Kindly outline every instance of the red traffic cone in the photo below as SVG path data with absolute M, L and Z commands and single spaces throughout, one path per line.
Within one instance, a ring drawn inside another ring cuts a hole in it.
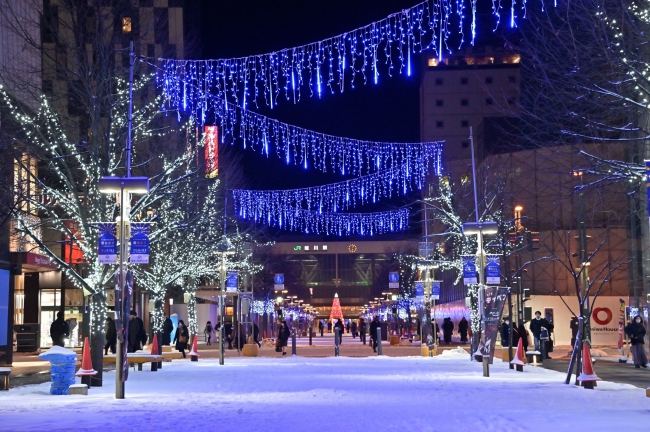
M 151 355 L 160 355 L 160 353 L 158 351 L 158 345 L 157 334 L 154 334 L 154 335 L 151 347 Z
M 192 362 L 193 361 L 198 361 L 199 354 L 198 353 L 198 338 L 195 334 L 193 342 L 192 349 L 188 354 L 190 357 Z
M 83 377 L 86 376 L 95 376 L 98 372 L 93 369 L 92 365 L 92 361 L 90 353 L 90 345 L 87 336 L 84 341 L 84 346 L 82 356 L 82 363 L 81 367 L 75 375 Z
M 515 365 L 516 365 L 516 370 L 520 372 L 523 372 L 523 366 L 526 364 L 523 349 L 523 345 L 521 337 L 519 340 L 517 349 L 514 357 L 510 364 Z
M 265 329 L 263 332 L 263 338 L 266 339 L 267 338 L 267 334 Z
M 589 389 L 593 389 L 594 385 L 594 382 L 602 380 L 595 374 L 593 367 L 592 361 L 590 353 L 589 346 L 586 342 L 583 342 L 583 351 L 582 372 L 578 379 L 582 384 L 584 388 Z

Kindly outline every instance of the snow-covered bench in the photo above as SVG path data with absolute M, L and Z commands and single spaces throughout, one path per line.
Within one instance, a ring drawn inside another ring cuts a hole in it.
M 152 355 L 145 352 L 141 352 L 139 353 L 127 353 L 127 359 L 129 363 L 133 363 L 138 365 L 138 371 L 142 371 L 142 365 L 145 363 L 151 363 L 151 371 L 157 371 L 157 363 L 163 360 L 163 355 Z M 116 356 L 117 355 L 113 354 L 103 356 L 104 363 L 116 363 Z

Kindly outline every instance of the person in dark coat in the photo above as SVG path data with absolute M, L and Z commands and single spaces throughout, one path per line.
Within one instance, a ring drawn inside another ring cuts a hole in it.
M 328 321 L 327 325 L 328 333 L 331 333 L 332 331 L 332 321 L 330 321 L 332 320 Z
M 130 313 L 130 319 L 128 329 L 128 352 L 132 353 L 137 351 L 141 349 L 141 341 L 142 337 L 141 333 L 143 329 L 140 326 L 140 321 L 137 317 L 136 313 L 133 309 Z
M 454 329 L 454 325 L 450 317 L 448 317 L 444 319 L 443 326 L 443 335 L 445 343 L 450 344 L 451 344 L 452 337 L 452 333 Z
M 64 314 L 61 310 L 57 314 L 57 318 L 52 323 L 50 327 L 50 334 L 52 341 L 53 345 L 64 347 L 65 342 L 65 338 L 69 336 L 70 332 L 68 323 L 64 319 Z
M 467 343 L 468 341 L 468 328 L 469 324 L 465 317 L 463 317 L 459 323 L 458 328 L 460 336 L 460 342 L 463 343 Z
M 535 318 L 531 320 L 529 327 L 531 332 L 534 337 L 534 343 L 536 351 L 541 351 L 540 336 L 543 328 L 549 331 L 550 335 L 550 323 L 545 319 L 541 317 L 541 312 L 536 310 L 535 314 Z
M 189 336 L 189 330 L 185 325 L 183 320 L 179 320 L 177 330 L 175 334 L 174 341 L 176 350 L 182 353 L 183 358 L 186 358 L 185 350 L 188 346 Z
M 379 317 L 377 316 L 376 315 L 370 325 L 370 335 L 371 345 L 373 349 L 374 352 L 378 352 L 376 350 L 378 344 L 377 337 L 377 329 L 381 327 L 380 326 Z
M 641 367 L 646 368 L 648 361 L 647 357 L 645 353 L 644 342 L 646 331 L 642 317 L 637 315 L 630 324 L 625 327 L 625 333 L 629 336 L 631 344 L 631 350 L 635 367 L 636 369 Z
M 500 328 L 501 342 L 502 347 L 506 348 L 510 346 L 509 344 L 510 342 L 510 322 L 508 318 L 504 318 Z
M 518 333 L 518 337 L 522 340 L 522 344 L 524 352 L 525 354 L 528 350 L 528 344 L 529 346 L 528 338 L 529 334 L 525 327 L 523 320 L 522 322 L 520 322 L 517 328 Z
M 359 319 L 359 328 L 360 340 L 362 341 L 363 345 L 366 345 L 366 327 L 367 325 L 364 318 L 362 317 L 360 318 Z
M 322 320 L 319 320 L 319 326 L 320 336 L 323 337 L 324 335 L 324 325 Z
M 206 325 L 204 329 L 204 334 L 206 339 L 206 343 L 207 345 L 211 345 L 211 340 L 213 331 L 213 327 L 212 326 L 211 321 L 207 321 Z
M 233 340 L 233 326 L 232 322 L 227 322 L 224 324 L 225 328 L 224 326 L 225 337 L 228 343 L 228 349 L 232 350 L 233 348 L 232 344 Z
M 348 319 L 345 324 L 346 333 L 348 333 L 349 334 L 351 330 L 351 325 Z
M 351 329 L 352 337 L 356 339 L 358 326 L 357 324 L 356 320 L 351 322 Z
M 257 324 L 255 323 L 253 323 L 253 341 L 258 344 L 258 347 L 261 347 L 261 344 L 259 336 L 259 328 Z
M 339 318 L 334 326 L 334 327 L 339 329 L 339 344 L 343 343 L 342 342 L 342 337 L 344 333 L 345 329 L 343 324 L 341 320 Z
M 172 320 L 168 317 L 167 317 L 164 322 L 163 326 L 162 339 L 162 345 L 166 345 L 167 346 L 171 345 L 171 333 L 173 332 L 174 326 Z
M 575 345 L 576 340 L 579 328 L 579 322 L 578 318 L 574 316 L 573 318 L 572 316 L 570 323 L 570 327 L 572 335 L 571 340 L 571 344 L 572 350 Z
M 116 348 L 117 334 L 115 321 L 111 317 L 107 317 L 106 321 L 106 325 L 105 338 L 106 342 L 104 346 L 104 355 L 108 355 L 108 349 L 110 348 L 112 354 L 116 354 Z
M 283 320 L 280 325 L 278 336 L 279 344 L 282 349 L 282 356 L 286 355 L 286 348 L 288 344 L 288 340 L 290 336 L 290 331 L 287 323 L 286 320 Z
M 242 350 L 244 346 L 246 343 L 246 333 L 242 323 L 238 324 L 238 328 L 235 332 L 233 339 L 235 348 L 241 350 Z

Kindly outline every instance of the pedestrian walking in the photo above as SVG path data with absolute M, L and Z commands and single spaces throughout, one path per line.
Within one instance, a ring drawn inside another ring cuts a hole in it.
M 261 347 L 261 344 L 259 336 L 259 328 L 257 324 L 255 323 L 253 323 L 253 339 L 254 343 L 258 344 L 258 347 Z
M 57 318 L 53 321 L 50 327 L 50 336 L 52 340 L 53 345 L 64 347 L 65 342 L 65 338 L 69 337 L 70 332 L 68 323 L 64 319 L 64 314 L 61 310 L 57 314 Z
M 522 340 L 522 344 L 524 352 L 524 353 L 528 351 L 529 341 L 529 334 L 525 327 L 523 320 L 522 322 L 520 322 L 517 328 L 519 338 Z
M 346 327 L 346 333 L 348 333 L 349 334 L 351 330 L 351 324 L 349 320 L 346 320 L 345 329 Z
M 173 332 L 174 326 L 172 321 L 170 317 L 166 317 L 166 318 L 163 325 L 162 340 L 162 345 L 168 346 L 171 345 L 171 333 Z
M 342 338 L 344 331 L 344 326 L 341 320 L 342 319 L 338 319 L 334 327 L 339 329 L 339 345 L 342 344 Z
M 131 353 L 141 350 L 142 334 L 143 330 L 140 325 L 140 321 L 138 320 L 136 312 L 133 309 L 130 313 L 130 318 L 128 328 L 128 333 L 127 337 L 128 343 L 128 347 L 127 351 Z
M 207 321 L 206 325 L 204 329 L 204 334 L 207 345 L 211 345 L 211 340 L 213 331 L 213 327 L 212 326 L 211 321 Z
M 332 331 L 332 322 L 330 319 L 327 324 L 328 333 L 331 333 Z
M 280 325 L 278 337 L 279 345 L 281 347 L 282 355 L 286 355 L 286 348 L 288 344 L 288 340 L 290 336 L 290 331 L 286 320 L 283 320 Z
M 443 324 L 442 329 L 443 327 L 443 335 L 445 343 L 449 344 L 450 346 L 452 338 L 452 333 L 454 329 L 454 325 L 450 317 L 446 317 L 448 318 L 444 318 Z
M 641 367 L 646 368 L 648 361 L 646 354 L 645 355 L 644 339 L 646 331 L 642 317 L 637 315 L 630 324 L 625 327 L 625 332 L 630 338 L 631 346 L 631 350 L 635 367 L 636 369 Z
M 504 318 L 500 328 L 501 342 L 502 347 L 507 348 L 509 347 L 510 339 L 510 322 L 508 318 Z
M 320 336 L 323 337 L 324 329 L 324 325 L 322 320 L 319 320 L 319 326 Z
M 351 324 L 351 329 L 352 337 L 355 338 L 356 338 L 357 334 L 358 325 L 355 319 Z
M 111 317 L 107 317 L 106 322 L 106 327 L 105 338 L 106 342 L 104 346 L 104 355 L 108 355 L 108 349 L 110 348 L 112 354 L 116 354 L 116 348 L 117 334 L 115 321 Z
M 182 357 L 186 358 L 185 350 L 188 346 L 189 336 L 189 332 L 183 320 L 179 320 L 177 330 L 174 339 L 175 346 L 176 350 L 182 353 Z
M 376 350 L 378 344 L 377 337 L 377 329 L 381 327 L 380 326 L 379 317 L 377 316 L 376 315 L 370 325 L 370 336 L 371 344 L 370 344 L 373 349 L 374 352 L 378 352 Z
M 463 344 L 468 342 L 468 330 L 469 324 L 465 317 L 463 317 L 459 323 L 458 325 L 458 329 L 460 334 L 460 342 Z
M 550 324 L 545 318 L 541 318 L 541 314 L 540 310 L 535 312 L 535 317 L 530 323 L 529 327 L 532 334 L 533 333 L 535 350 L 541 352 L 542 348 L 540 342 L 540 338 L 542 331 L 542 329 L 546 330 L 547 336 L 550 328 Z
M 366 331 L 367 325 L 364 318 L 362 317 L 360 318 L 359 319 L 359 329 L 360 339 L 364 346 L 365 344 L 366 346 Z

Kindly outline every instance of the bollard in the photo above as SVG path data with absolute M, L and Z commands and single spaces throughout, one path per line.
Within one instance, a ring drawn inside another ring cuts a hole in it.
M 339 356 L 339 329 L 337 326 L 334 330 L 335 336 L 335 356 Z
M 377 340 L 376 338 L 377 344 L 377 352 L 378 356 L 379 356 L 383 355 L 382 351 L 381 334 L 381 327 L 377 328 L 377 335 L 376 333 Z
M 75 384 L 75 367 L 77 356 L 74 351 L 57 346 L 54 346 L 47 351 L 39 355 L 40 358 L 51 363 L 51 368 L 50 370 L 52 383 L 50 389 L 50 395 L 68 395 L 69 390 L 69 386 Z
M 296 328 L 292 329 L 292 356 L 296 356 L 296 333 L 295 329 Z

